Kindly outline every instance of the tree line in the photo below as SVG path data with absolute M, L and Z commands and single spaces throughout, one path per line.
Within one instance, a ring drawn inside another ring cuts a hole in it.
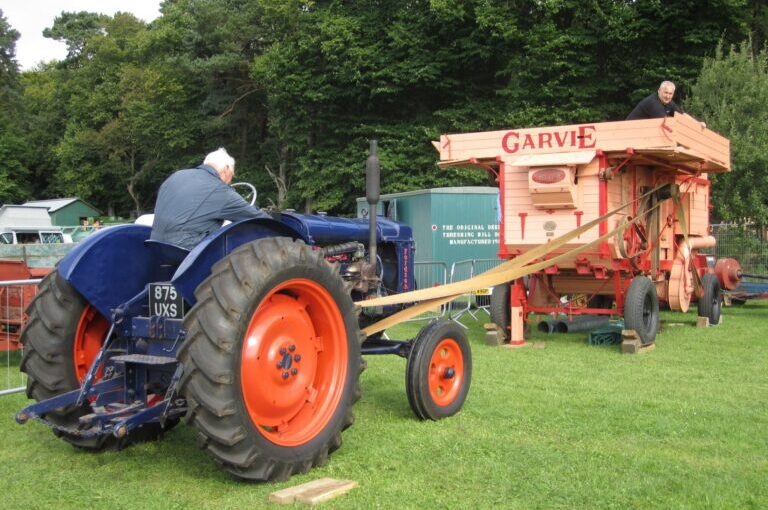
M 198 165 L 205 153 L 224 145 L 237 160 L 237 178 L 257 184 L 261 205 L 344 214 L 354 211 L 354 198 L 363 194 L 367 139 L 379 138 L 383 192 L 396 192 L 436 186 L 484 184 L 487 176 L 467 169 L 437 170 L 431 141 L 443 133 L 620 120 L 665 78 L 676 82 L 684 107 L 733 140 L 734 172 L 715 181 L 717 215 L 726 219 L 749 217 L 768 222 L 768 186 L 754 186 L 755 178 L 763 182 L 768 142 L 768 88 L 765 43 L 768 32 L 768 9 L 762 0 L 392 0 L 321 1 L 273 0 L 164 0 L 160 17 L 148 24 L 125 12 L 109 16 L 85 12 L 62 12 L 43 35 L 67 44 L 67 58 L 21 72 L 15 59 L 17 33 L 0 13 L 0 199 L 4 203 L 63 196 L 79 196 L 106 211 L 127 215 L 152 209 L 158 185 L 175 169 Z

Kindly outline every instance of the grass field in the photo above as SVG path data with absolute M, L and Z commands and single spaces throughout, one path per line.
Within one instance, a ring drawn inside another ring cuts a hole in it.
M 474 361 L 472 388 L 462 413 L 440 422 L 420 422 L 413 418 L 404 393 L 404 359 L 390 356 L 368 358 L 369 368 L 362 376 L 363 397 L 356 407 L 357 422 L 344 434 L 344 446 L 331 457 L 327 466 L 279 484 L 257 485 L 234 481 L 196 447 L 192 429 L 179 425 L 161 441 L 97 455 L 74 450 L 37 422 L 18 427 L 12 416 L 28 401 L 20 394 L 0 397 L 0 508 L 120 508 L 209 509 L 283 508 L 266 502 L 269 492 L 322 477 L 357 480 L 360 486 L 341 498 L 322 504 L 322 508 L 524 508 L 768 508 L 768 303 L 750 302 L 743 306 L 725 309 L 722 326 L 697 330 L 695 314 L 662 313 L 663 328 L 654 351 L 638 355 L 622 355 L 617 347 L 589 347 L 584 334 L 556 335 L 532 334 L 532 340 L 545 342 L 545 348 L 506 349 L 484 345 L 482 326 L 468 318 Z M 417 327 L 408 325 L 390 336 L 414 335 Z

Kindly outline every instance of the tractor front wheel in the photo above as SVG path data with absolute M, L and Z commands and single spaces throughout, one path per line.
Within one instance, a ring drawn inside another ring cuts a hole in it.
M 238 478 L 257 481 L 282 480 L 326 462 L 328 454 L 340 447 L 342 431 L 353 423 L 352 406 L 359 398 L 360 348 L 362 338 L 352 300 L 336 270 L 316 251 L 299 241 L 279 237 L 257 240 L 240 247 L 214 265 L 212 273 L 196 290 L 197 302 L 185 319 L 187 339 L 177 355 L 185 370 L 179 388 L 188 405 L 187 421 L 199 431 L 199 444 L 225 469 Z
M 418 418 L 436 420 L 454 415 L 460 410 L 467 396 L 471 381 L 472 368 L 471 351 L 466 335 L 461 327 L 454 322 L 446 319 L 439 319 L 424 327 L 413 342 L 407 362 L 406 375 L 406 392 L 411 409 Z

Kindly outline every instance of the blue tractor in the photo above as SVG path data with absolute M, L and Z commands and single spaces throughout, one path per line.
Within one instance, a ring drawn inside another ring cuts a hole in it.
M 39 420 L 51 427 L 56 435 L 82 449 L 103 450 L 159 437 L 183 419 L 198 430 L 198 442 L 220 466 L 238 478 L 259 481 L 282 480 L 326 462 L 328 455 L 341 446 L 341 432 L 353 423 L 352 405 L 360 398 L 359 376 L 365 365 L 362 354 L 395 354 L 406 358 L 406 394 L 417 418 L 435 420 L 457 413 L 466 399 L 471 377 L 471 353 L 464 331 L 451 321 L 437 320 L 424 327 L 414 340 L 400 341 L 385 339 L 379 334 L 366 338 L 361 328 L 399 310 L 396 306 L 359 311 L 353 301 L 413 290 L 414 244 L 410 227 L 370 215 L 369 221 L 283 212 L 266 219 L 243 221 L 222 227 L 190 251 L 149 239 L 151 228 L 137 224 L 107 228 L 84 239 L 43 281 L 28 311 L 29 321 L 21 337 L 25 350 L 21 368 L 28 374 L 27 395 L 37 401 L 17 413 L 17 421 Z M 368 162 L 367 191 L 371 212 L 378 201 L 378 159 L 373 141 Z

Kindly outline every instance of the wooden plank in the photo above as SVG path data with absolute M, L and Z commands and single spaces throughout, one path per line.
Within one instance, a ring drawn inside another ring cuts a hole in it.
M 330 478 L 323 478 L 271 493 L 268 498 L 271 503 L 291 504 L 297 501 L 313 505 L 326 500 L 334 498 L 347 492 L 358 485 L 356 481 L 346 480 L 338 480 Z
M 288 504 L 293 503 L 297 495 L 306 490 L 312 490 L 319 487 L 323 487 L 336 480 L 329 478 L 322 478 L 299 485 L 280 490 L 269 494 L 269 502 Z
M 296 496 L 297 501 L 311 505 L 315 505 L 322 502 L 338 497 L 350 491 L 358 485 L 356 481 L 348 480 L 334 480 L 333 483 L 329 483 L 324 487 L 320 487 L 305 491 Z

